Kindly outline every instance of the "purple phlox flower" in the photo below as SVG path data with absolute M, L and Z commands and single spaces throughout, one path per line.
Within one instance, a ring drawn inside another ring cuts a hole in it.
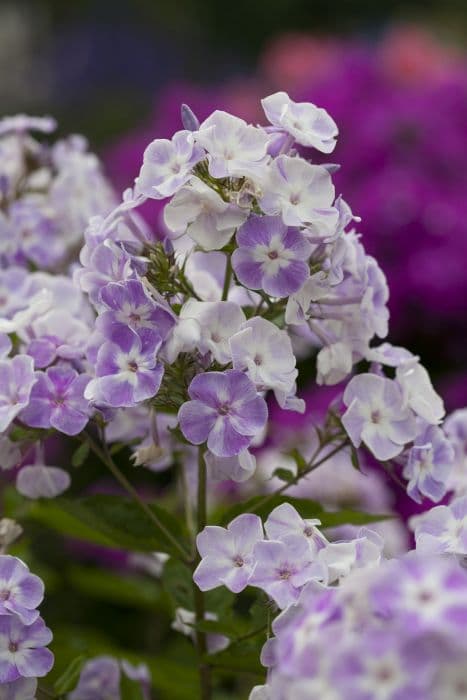
M 442 419 L 445 413 L 443 401 L 433 388 L 429 375 L 426 369 L 418 362 L 418 358 L 415 358 L 397 367 L 396 372 L 396 378 L 403 391 L 405 401 L 415 413 L 428 423 L 435 424 L 439 423 Z
M 29 275 L 26 269 L 16 266 L 12 266 L 5 269 L 0 270 L 0 317 L 5 318 L 11 318 L 15 312 L 25 307 L 29 301 L 28 297 Z
M 164 221 L 169 230 L 178 234 L 186 233 L 191 239 L 205 250 L 220 250 L 229 242 L 237 227 L 244 222 L 247 217 L 248 212 L 235 204 L 224 201 L 217 192 L 197 178 L 193 178 L 189 185 L 180 190 L 164 208 Z
M 335 192 L 330 175 L 324 167 L 317 165 L 313 165 L 300 158 L 281 155 L 270 164 L 263 187 L 263 195 L 258 203 L 265 214 L 274 215 L 280 214 L 286 226 L 299 226 L 305 224 L 312 224 L 315 231 L 322 235 L 331 235 L 335 230 L 338 218 L 338 212 L 333 206 Z
M 454 449 L 440 428 L 429 424 L 415 439 L 413 445 L 408 452 L 408 458 L 403 471 L 404 477 L 409 480 L 407 487 L 407 492 L 412 499 L 420 503 L 424 496 L 435 502 L 441 501 L 448 489 L 450 475 L 454 465 Z
M 28 567 L 17 557 L 6 555 L 0 555 L 0 616 L 9 615 L 17 615 L 21 623 L 28 625 L 32 624 L 39 616 L 37 608 L 43 600 L 44 586 L 40 578 L 30 572 Z
M 45 313 L 51 308 L 53 301 L 53 295 L 49 290 L 43 289 L 29 298 L 26 308 L 22 308 L 14 313 L 11 318 L 0 318 L 0 333 L 16 333 L 21 336 L 26 331 L 33 321 Z
M 366 528 L 361 528 L 355 539 L 348 542 L 334 542 L 328 543 L 326 547 L 319 550 L 318 557 L 327 570 L 327 576 L 326 583 L 329 584 L 349 575 L 354 569 L 359 569 L 377 566 L 380 564 L 384 545 L 384 540 L 375 532 Z
M 451 475 L 450 486 L 456 493 L 462 494 L 467 491 L 467 409 L 461 409 L 455 411 L 446 418 L 443 425 L 444 431 L 453 447 L 455 452 L 455 464 L 454 469 Z
M 144 273 L 144 266 L 138 258 L 128 252 L 123 246 L 107 238 L 103 243 L 96 246 L 92 251 L 89 259 L 83 268 L 75 271 L 75 280 L 83 291 L 88 294 L 93 304 L 98 304 L 101 290 L 110 282 L 121 282 L 135 277 L 136 272 Z
M 204 156 L 204 151 L 196 144 L 194 134 L 187 130 L 182 130 L 175 133 L 171 140 L 165 139 L 156 139 L 148 145 L 144 153 L 143 165 L 138 176 L 135 181 L 135 192 L 156 199 L 162 199 L 174 195 L 191 177 L 193 168 Z
M 410 552 L 402 558 L 390 560 L 377 570 L 375 580 L 370 583 L 370 597 L 375 613 L 388 620 L 394 620 L 400 629 L 408 629 L 413 634 L 427 634 L 440 635 L 465 650 L 465 637 L 464 633 L 467 616 L 467 571 L 461 567 L 455 558 L 423 555 L 417 552 Z
M 362 442 L 370 449 L 377 459 L 386 460 L 393 458 L 402 452 L 404 445 L 414 439 L 417 431 L 416 424 L 413 414 L 407 407 L 398 383 L 392 380 L 372 374 L 361 374 L 352 378 L 344 391 L 343 400 L 347 408 L 342 418 L 342 422 L 354 446 L 359 447 Z
M 327 545 L 328 541 L 318 528 L 321 523 L 320 519 L 303 519 L 292 505 L 288 503 L 284 503 L 274 509 L 268 517 L 265 523 L 265 530 L 269 539 L 274 540 L 280 540 L 290 535 L 300 535 L 306 537 L 314 554 Z
M 95 327 L 105 335 L 121 328 L 129 327 L 136 331 L 143 329 L 151 329 L 157 332 L 164 340 L 175 323 L 175 319 L 172 313 L 150 297 L 140 280 L 131 279 L 121 283 L 110 283 L 101 290 L 100 297 L 101 305 L 105 310 L 99 314 Z
M 247 585 L 254 567 L 253 548 L 263 537 L 263 531 L 261 519 L 257 516 L 252 514 L 242 514 L 231 521 L 226 529 L 216 526 L 207 526 L 197 537 L 197 547 L 202 559 L 192 577 L 201 590 L 205 591 L 224 585 L 234 593 L 240 593 Z
M 238 454 L 248 447 L 252 440 L 263 428 L 267 419 L 267 406 L 263 398 L 259 396 L 254 385 L 246 375 L 236 370 L 228 370 L 224 372 L 209 372 L 195 376 L 190 385 L 188 392 L 192 400 L 183 404 L 179 411 L 179 422 L 181 431 L 187 440 L 196 445 L 206 442 L 209 450 L 219 457 L 230 457 Z
M 353 364 L 353 353 L 351 345 L 344 342 L 336 342 L 325 346 L 320 350 L 316 358 L 317 372 L 316 382 L 319 384 L 334 385 L 342 381 L 351 373 Z
M 297 601 L 301 590 L 306 583 L 313 579 L 323 580 L 326 576 L 324 568 L 319 562 L 315 560 L 307 538 L 302 535 L 289 535 L 280 540 L 266 540 L 258 542 L 255 547 L 253 555 L 256 562 L 256 566 L 248 584 L 262 589 L 272 598 L 281 609 Z
M 85 663 L 82 669 L 78 683 L 75 689 L 67 696 L 68 700 L 111 700 L 120 700 L 120 681 L 121 675 L 120 666 L 117 660 L 109 656 L 101 656 L 90 660 Z
M 71 479 L 69 473 L 60 467 L 49 466 L 37 463 L 33 465 L 27 465 L 21 468 L 16 478 L 16 487 L 19 493 L 24 496 L 31 499 L 46 498 L 54 498 L 68 489 L 71 484 Z
M 29 401 L 32 388 L 36 380 L 33 367 L 33 361 L 31 357 L 24 355 L 17 355 L 16 357 L 0 360 L 0 432 L 4 432 L 16 417 L 27 405 Z
M 196 631 L 195 630 L 196 616 L 193 611 L 178 607 L 175 612 L 175 618 L 171 626 L 175 630 L 186 636 L 190 637 L 195 640 Z M 214 653 L 226 648 L 229 644 L 229 639 L 223 635 L 217 634 L 207 634 L 207 641 L 208 653 Z M 218 621 L 218 614 L 206 610 L 204 615 L 204 619 L 210 621 Z
M 145 663 L 141 663 L 137 665 L 134 665 L 125 660 L 121 660 L 121 667 L 124 674 L 131 680 L 139 684 L 143 695 L 143 700 L 150 700 L 151 688 L 151 677 L 149 669 Z
M 284 130 L 291 135 L 296 142 L 304 146 L 313 147 L 324 153 L 329 153 L 334 150 L 338 133 L 338 128 L 334 121 L 326 111 L 308 102 L 297 103 L 290 99 L 286 92 L 277 92 L 261 100 L 262 105 L 266 115 L 271 124 Z
M 260 391 L 270 389 L 276 391 L 276 398 L 282 398 L 282 395 L 289 396 L 294 393 L 295 381 L 297 376 L 296 361 L 289 335 L 284 331 L 278 329 L 276 325 L 260 317 L 254 317 L 244 323 L 239 331 L 230 338 L 230 349 L 234 369 L 245 371 Z
M 203 122 L 195 136 L 196 141 L 207 151 L 209 172 L 213 178 L 254 176 L 260 173 L 267 159 L 266 155 L 269 138 L 268 134 L 262 129 L 248 124 L 242 119 L 222 111 L 216 110 Z
M 45 647 L 52 641 L 52 634 L 41 618 L 36 619 L 33 623 L 27 626 L 22 623 L 19 617 L 15 615 L 0 615 L 0 684 L 12 682 L 22 677 L 26 678 L 43 677 L 52 669 L 54 658 L 52 652 Z
M 467 695 L 467 670 L 464 657 L 459 660 L 442 664 L 441 668 L 435 680 L 434 687 L 434 698 L 446 698 L 446 700 L 463 700 Z
M 84 397 L 84 391 L 90 379 L 89 375 L 81 374 L 65 364 L 48 368 L 45 372 L 36 372 L 36 381 L 32 389 L 28 405 L 21 413 L 21 420 L 29 426 L 40 428 L 53 428 L 68 435 L 76 435 L 83 430 L 89 419 L 89 402 Z
M 467 495 L 455 500 L 448 506 L 443 505 L 432 508 L 425 513 L 411 519 L 410 524 L 414 531 L 417 551 L 426 555 L 449 553 L 465 556 L 467 555 Z
M 8 683 L 2 684 L 2 700 L 36 700 L 37 680 L 33 678 L 20 678 L 15 681 Z
M 200 124 L 199 120 L 189 105 L 183 103 L 180 108 L 181 120 L 184 127 L 186 130 L 193 132 L 198 131 Z
M 247 448 L 238 454 L 231 457 L 219 457 L 208 451 L 206 452 L 205 459 L 207 465 L 212 479 L 219 481 L 229 480 L 239 482 L 247 481 L 254 473 L 256 469 L 256 458 Z
M 365 357 L 368 361 L 392 367 L 397 367 L 405 363 L 414 359 L 418 360 L 419 358 L 415 356 L 405 348 L 400 346 L 395 346 L 390 343 L 386 342 L 376 347 L 368 348 Z
M 112 407 L 131 407 L 156 395 L 163 377 L 163 365 L 157 360 L 157 353 L 161 344 L 161 338 L 159 334 L 149 329 L 143 329 L 137 332 L 130 329 L 119 328 L 108 341 L 101 346 L 97 354 L 96 368 L 96 378 L 91 380 L 87 386 L 83 396 L 92 403 L 106 405 Z
M 251 289 L 262 289 L 273 297 L 285 297 L 297 291 L 309 276 L 309 268 L 307 262 L 311 252 L 311 247 L 299 229 L 286 226 L 279 217 L 263 217 L 252 215 L 238 230 L 236 238 L 239 247 L 232 254 L 232 264 L 236 275 L 240 283 Z
M 232 301 L 202 302 L 190 300 L 183 306 L 180 317 L 184 323 L 183 329 L 179 329 L 179 333 L 184 341 L 184 347 L 186 351 L 188 338 L 191 334 L 191 348 L 197 348 L 201 354 L 211 353 L 214 359 L 221 364 L 228 364 L 231 360 L 231 355 L 229 343 L 231 336 L 239 330 L 246 319 L 241 307 Z
M 41 195 L 30 195 L 12 203 L 9 209 L 9 216 L 12 228 L 15 234 L 15 241 L 18 248 L 18 255 L 19 259 L 27 260 L 42 268 L 48 268 L 58 263 L 66 253 L 66 242 L 58 228 L 51 209 L 45 197 Z
M 50 116 L 36 117 L 23 114 L 16 114 L 18 115 L 3 117 L 0 121 L 0 134 L 2 136 L 11 132 L 21 133 L 29 131 L 38 131 L 42 133 L 48 134 L 54 131 L 57 126 L 56 120 Z
M 379 266 L 376 260 L 370 256 L 366 256 L 366 288 L 360 306 L 360 312 L 368 327 L 368 332 L 371 337 L 374 334 L 381 338 L 386 338 L 388 331 L 389 311 L 387 307 L 387 303 L 389 298 L 389 291 L 385 275 Z

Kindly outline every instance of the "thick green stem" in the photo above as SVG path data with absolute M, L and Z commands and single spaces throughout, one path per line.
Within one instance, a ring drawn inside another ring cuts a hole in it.
M 193 585 L 195 612 L 195 617 L 197 625 L 196 632 L 196 645 L 198 656 L 200 687 L 200 700 L 211 700 L 212 696 L 212 682 L 210 666 L 205 661 L 205 656 L 207 652 L 207 644 L 206 633 L 199 629 L 199 624 L 205 620 L 205 605 L 204 594 L 194 582 Z M 206 467 L 204 456 L 204 449 L 200 447 L 198 455 L 198 483 L 197 506 L 197 533 L 201 532 L 206 525 L 207 520 Z M 198 564 L 201 558 L 197 554 L 194 563 L 194 569 Z
M 231 258 L 230 254 L 226 254 L 226 267 L 223 287 L 222 296 L 222 301 L 227 300 L 231 282 L 232 275 L 232 271 Z

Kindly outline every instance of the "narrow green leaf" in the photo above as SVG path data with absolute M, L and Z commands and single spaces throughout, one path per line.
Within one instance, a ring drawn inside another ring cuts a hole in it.
M 73 660 L 62 674 L 57 680 L 54 685 L 54 690 L 57 695 L 62 695 L 72 690 L 77 684 L 83 665 L 87 659 L 85 655 L 80 655 Z
M 289 452 L 289 456 L 294 460 L 297 467 L 299 473 L 305 470 L 309 466 L 306 460 L 303 456 L 298 449 L 294 448 Z
M 351 463 L 354 468 L 359 471 L 360 471 L 360 467 L 358 451 L 357 450 L 352 444 L 350 447 L 350 449 Z
M 131 680 L 124 674 L 122 674 L 120 684 L 121 700 L 144 700 L 143 693 L 140 684 L 136 682 Z
M 83 442 L 77 449 L 72 456 L 71 461 L 73 467 L 79 467 L 83 465 L 89 455 L 90 449 L 89 443 Z
M 287 483 L 289 483 L 294 480 L 295 476 L 295 474 L 291 471 L 282 467 L 279 467 L 275 469 L 273 473 L 273 477 L 276 477 Z
M 194 610 L 193 588 L 193 584 L 191 572 L 182 563 L 175 559 L 171 559 L 165 564 L 162 579 L 162 584 L 164 588 L 170 596 L 175 607 L 181 607 L 190 610 Z
M 147 577 L 118 574 L 95 568 L 74 566 L 67 573 L 67 577 L 70 587 L 84 593 L 88 597 L 131 608 L 154 609 L 163 604 L 160 587 L 157 582 L 153 581 Z

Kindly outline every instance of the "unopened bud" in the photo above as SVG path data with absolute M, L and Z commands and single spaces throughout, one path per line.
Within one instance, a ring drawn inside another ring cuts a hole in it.
M 184 128 L 189 131 L 196 131 L 199 129 L 200 123 L 198 119 L 189 106 L 185 104 L 181 104 L 181 120 Z
M 8 547 L 16 540 L 21 536 L 23 529 L 17 522 L 12 519 L 8 518 L 4 518 L 0 520 L 0 552 L 5 553 Z
M 165 454 L 166 450 L 155 443 L 151 443 L 151 445 L 147 446 L 141 447 L 135 451 L 131 458 L 133 462 L 134 466 L 142 466 L 147 465 L 160 460 Z

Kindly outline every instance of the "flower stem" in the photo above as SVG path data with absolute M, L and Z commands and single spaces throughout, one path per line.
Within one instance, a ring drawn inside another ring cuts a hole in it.
M 221 300 L 223 301 L 227 300 L 231 282 L 232 275 L 232 271 L 231 258 L 230 254 L 226 254 L 226 265 L 224 281 Z
M 205 607 L 204 594 L 193 581 L 193 587 L 195 611 L 195 617 L 197 625 L 196 632 L 196 645 L 198 656 L 200 687 L 200 696 L 201 700 L 211 700 L 212 694 L 212 683 L 210 666 L 206 663 L 204 658 L 207 652 L 207 644 L 206 633 L 199 629 L 199 624 L 205 620 Z M 207 519 L 207 509 L 206 484 L 207 480 L 206 469 L 206 465 L 204 457 L 204 449 L 200 446 L 198 454 L 198 482 L 197 505 L 197 533 L 201 532 L 206 525 Z M 198 564 L 201 558 L 197 554 L 194 563 L 194 569 Z
M 86 434 L 85 439 L 94 453 L 107 467 L 120 484 L 140 507 L 140 508 L 155 526 L 179 553 L 182 561 L 187 564 L 189 563 L 188 554 L 184 548 L 159 519 L 158 517 L 150 507 L 140 496 L 137 491 L 115 463 L 108 450 L 105 439 L 102 440 L 102 448 L 90 435 Z

